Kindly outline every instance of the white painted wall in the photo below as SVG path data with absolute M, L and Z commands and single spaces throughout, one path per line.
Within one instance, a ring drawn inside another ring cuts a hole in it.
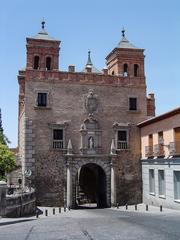
M 164 164 L 160 164 L 154 160 L 152 164 L 147 163 L 143 162 L 142 165 L 142 169 L 143 189 L 143 202 L 146 204 L 158 206 L 163 205 L 161 206 L 166 207 L 180 210 L 180 201 L 178 202 L 174 200 L 174 182 L 173 171 L 175 170 L 179 170 L 180 172 L 180 157 L 177 161 L 177 166 L 176 164 L 170 165 L 168 165 L 168 160 L 164 160 Z M 158 170 L 164 170 L 165 172 L 165 187 L 166 191 L 165 192 L 165 198 L 161 198 L 159 195 L 158 186 Z M 154 169 L 155 171 L 155 195 L 151 195 L 149 192 L 149 169 Z

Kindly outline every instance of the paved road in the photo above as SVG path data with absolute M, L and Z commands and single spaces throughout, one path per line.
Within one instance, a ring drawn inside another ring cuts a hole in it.
M 180 215 L 175 212 L 162 213 L 158 212 L 158 213 L 135 212 L 107 209 L 85 209 L 83 210 L 73 210 L 69 212 L 59 214 L 55 216 L 44 217 L 42 216 L 38 219 L 33 218 L 23 219 L 19 223 L 17 218 L 17 222 L 13 221 L 9 222 L 0 222 L 0 240 L 73 240 L 122 240 L 157 240 L 180 240 Z

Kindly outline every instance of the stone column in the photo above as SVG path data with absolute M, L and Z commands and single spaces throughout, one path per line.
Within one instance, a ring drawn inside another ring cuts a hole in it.
M 0 181 L 0 216 L 5 216 L 6 214 L 6 195 L 7 187 L 7 183 L 3 181 Z
M 68 162 L 66 166 L 67 166 L 67 207 L 71 207 L 72 205 L 72 181 L 71 172 L 70 165 Z
M 114 168 L 112 164 L 111 165 L 111 205 L 114 206 L 116 205 L 116 186 L 115 177 Z

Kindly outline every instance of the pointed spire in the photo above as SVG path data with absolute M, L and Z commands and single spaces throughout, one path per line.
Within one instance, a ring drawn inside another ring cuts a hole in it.
M 69 139 L 67 149 L 67 155 L 72 155 L 72 144 L 71 139 Z
M 110 154 L 112 155 L 116 155 L 115 141 L 116 140 L 112 139 L 111 148 Z
M 98 73 L 102 73 L 102 72 L 95 68 L 92 62 L 91 57 L 91 52 L 89 49 L 88 54 L 88 59 L 84 69 L 83 68 L 82 72 L 87 72 Z
M 89 49 L 88 54 L 88 58 L 86 66 L 87 65 L 94 65 L 92 63 L 90 53 L 91 55 L 91 51 Z

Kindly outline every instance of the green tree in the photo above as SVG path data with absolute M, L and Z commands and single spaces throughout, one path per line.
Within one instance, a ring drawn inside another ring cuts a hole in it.
M 6 173 L 7 173 L 13 170 L 16 165 L 16 163 L 14 155 L 5 144 L 1 144 L 0 142 L 0 180 L 6 178 Z
M 4 145 L 7 145 L 9 142 L 10 144 L 10 142 L 6 136 L 4 134 L 2 129 L 0 129 L 0 143 Z
M 13 170 L 16 165 L 15 157 L 13 153 L 9 149 L 7 145 L 7 143 L 10 143 L 7 137 L 4 135 L 3 130 L 1 116 L 1 108 L 0 110 L 0 180 L 6 178 L 6 173 L 7 173 Z

